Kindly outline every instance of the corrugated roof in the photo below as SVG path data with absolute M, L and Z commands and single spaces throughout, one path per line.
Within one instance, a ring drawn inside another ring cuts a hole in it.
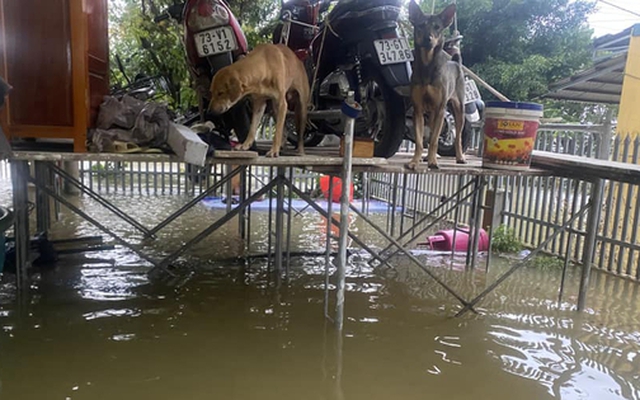
M 550 86 L 550 92 L 543 97 L 547 98 L 590 103 L 619 104 L 621 95 L 627 57 L 627 53 L 624 52 L 603 60 L 595 64 L 592 68 L 578 73 L 570 77 L 557 82 Z
M 629 45 L 631 36 L 640 34 L 640 23 L 617 34 L 604 36 L 594 40 L 594 66 L 565 79 L 559 81 L 550 85 L 550 92 L 542 97 L 553 99 L 602 104 L 619 104 L 621 96 Z

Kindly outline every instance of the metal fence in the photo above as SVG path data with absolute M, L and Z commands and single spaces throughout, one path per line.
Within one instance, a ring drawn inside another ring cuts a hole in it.
M 545 248 L 546 252 L 560 256 L 568 255 L 579 264 L 582 260 L 587 230 L 598 229 L 594 263 L 596 267 L 613 274 L 640 280 L 640 241 L 638 237 L 640 226 L 640 187 L 614 182 L 606 182 L 600 223 L 598 227 L 587 226 L 587 217 L 580 218 L 568 233 L 561 234 Z M 536 247 L 551 233 L 562 225 L 573 212 L 582 208 L 589 201 L 590 183 L 557 177 L 510 177 L 490 179 L 489 185 L 493 192 L 504 193 L 504 207 L 501 211 L 503 223 L 512 229 L 519 240 L 527 246 Z M 444 198 L 451 196 L 455 190 L 468 182 L 468 178 L 437 175 L 371 174 L 371 197 L 405 208 L 396 217 L 390 217 L 389 227 L 394 230 L 396 226 L 401 230 L 405 218 L 415 219 L 415 214 L 427 213 L 436 208 Z M 635 139 L 616 137 L 612 139 L 611 126 L 549 125 L 543 125 L 539 130 L 535 148 L 543 151 L 626 162 L 638 164 L 640 160 L 640 138 Z M 456 219 L 460 224 L 469 221 L 471 202 L 465 203 Z M 481 143 L 478 134 L 472 143 Z
M 126 162 L 122 163 L 102 162 L 82 162 L 80 168 L 80 181 L 93 190 L 99 193 L 115 193 L 147 195 L 164 195 L 183 194 L 196 195 L 216 185 L 223 178 L 225 174 L 231 172 L 234 166 L 212 165 L 202 168 L 195 168 L 184 163 L 168 162 Z M 292 175 L 293 180 L 301 190 L 306 192 L 312 190 L 316 185 L 317 174 L 298 169 L 286 173 Z M 268 181 L 270 175 L 275 173 L 270 167 L 251 167 L 252 182 L 258 189 Z M 222 193 L 223 188 L 217 193 Z

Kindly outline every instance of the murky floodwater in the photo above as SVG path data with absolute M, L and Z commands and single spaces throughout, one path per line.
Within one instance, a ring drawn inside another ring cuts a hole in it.
M 411 399 L 640 399 L 640 319 L 638 315 L 638 285 L 596 273 L 590 290 L 589 311 L 581 316 L 573 311 L 577 289 L 578 271 L 568 271 L 569 284 L 562 303 L 557 302 L 560 271 L 547 268 L 522 270 L 481 303 L 481 315 L 452 319 L 460 304 L 405 260 L 397 260 L 398 271 L 370 269 L 363 255 L 355 254 L 349 270 L 345 333 L 340 343 L 330 323 L 324 319 L 324 262 L 310 257 L 292 261 L 289 277 L 279 284 L 260 258 L 250 265 L 210 260 L 235 257 L 242 251 L 234 222 L 194 250 L 186 261 L 200 272 L 178 291 L 149 283 L 145 274 L 149 269 L 128 251 L 120 250 L 65 258 L 54 271 L 43 271 L 37 276 L 28 305 L 13 302 L 14 289 L 6 282 L 0 292 L 0 399 L 10 399 Z M 505 260 L 495 260 L 489 272 L 463 273 L 441 258 L 430 257 L 431 269 L 470 299 L 506 269 Z M 169 251 L 224 212 L 201 206 L 162 233 L 151 254 Z M 141 222 L 152 225 L 185 201 L 183 197 L 112 198 L 128 210 L 137 210 Z M 292 237 L 294 249 L 321 251 L 324 247 L 324 221 L 307 212 L 297 219 Z M 58 237 L 100 234 L 97 230 L 66 214 L 54 230 Z M 251 254 L 267 251 L 266 213 L 254 212 Z M 83 199 L 77 201 L 94 216 L 110 221 L 93 202 Z M 351 225 L 375 245 L 374 234 L 355 218 Z M 140 238 L 125 224 L 113 221 L 109 224 L 128 238 Z M 7 191 L 0 190 L 0 204 L 7 204 Z

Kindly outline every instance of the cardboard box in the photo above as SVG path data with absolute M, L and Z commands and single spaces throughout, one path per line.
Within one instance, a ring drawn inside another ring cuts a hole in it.
M 374 151 L 375 143 L 373 139 L 367 138 L 355 137 L 353 147 L 353 158 L 374 158 Z M 341 137 L 340 146 L 340 156 L 343 157 L 344 155 L 344 137 Z

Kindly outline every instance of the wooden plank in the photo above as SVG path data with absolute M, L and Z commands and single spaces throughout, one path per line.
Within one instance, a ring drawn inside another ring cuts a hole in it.
M 590 181 L 598 178 L 627 183 L 636 184 L 640 184 L 640 165 L 588 158 L 584 157 L 537 151 L 534 151 L 532 162 L 534 166 L 553 172 L 554 175 L 563 176 L 574 177 Z
M 259 157 L 258 153 L 254 151 L 236 151 L 234 150 L 230 151 L 226 151 L 216 150 L 214 153 L 214 159 L 254 159 Z

